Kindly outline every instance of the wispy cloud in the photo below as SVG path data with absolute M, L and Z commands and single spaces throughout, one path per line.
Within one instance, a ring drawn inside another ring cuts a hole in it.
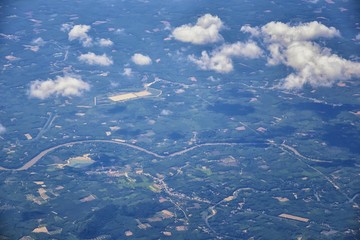
M 45 45 L 46 42 L 40 37 L 37 38 L 32 40 L 31 44 L 33 45 L 24 45 L 24 46 L 26 50 L 30 50 L 34 52 L 37 52 L 40 48 L 40 47 Z
M 6 128 L 0 123 L 0 135 L 6 132 Z
M 64 23 L 63 25 L 62 23 L 60 30 L 64 32 L 68 32 L 73 26 L 73 25 L 68 23 Z
M 32 40 L 32 44 L 35 45 L 40 46 L 44 46 L 46 42 L 40 37 L 37 38 Z
M 92 52 L 89 52 L 85 54 L 82 54 L 77 58 L 81 61 L 86 63 L 90 65 L 94 65 L 107 66 L 114 64 L 113 63 L 112 59 L 107 56 L 106 54 L 100 55 L 96 55 L 96 54 Z
M 82 80 L 78 77 L 66 76 L 57 76 L 55 80 L 50 79 L 43 81 L 36 80 L 31 83 L 29 92 L 29 96 L 34 98 L 45 99 L 53 95 L 58 96 L 79 96 L 85 91 L 90 90 L 90 85 Z
M 355 38 L 356 41 L 360 41 L 360 33 L 356 35 Z
M 195 25 L 190 24 L 186 24 L 181 26 L 174 29 L 172 33 L 175 39 L 184 42 L 188 42 L 194 44 L 204 44 L 217 42 L 223 39 L 219 32 L 223 27 L 223 23 L 219 17 L 209 14 L 205 14 L 197 20 Z
M 130 68 L 124 68 L 122 75 L 129 77 L 131 77 L 133 74 L 132 69 Z
M 131 58 L 131 59 L 135 64 L 140 65 L 148 65 L 152 63 L 152 61 L 150 57 L 149 56 L 138 53 L 135 53 Z

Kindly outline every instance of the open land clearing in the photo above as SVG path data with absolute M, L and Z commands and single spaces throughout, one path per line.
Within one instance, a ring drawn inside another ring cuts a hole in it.
M 144 91 L 132 93 L 128 93 L 116 95 L 114 96 L 110 96 L 109 99 L 116 102 L 121 101 L 125 101 L 133 99 L 140 98 L 142 97 L 151 95 L 151 93 L 145 90 Z
M 280 217 L 293 220 L 304 222 L 308 222 L 310 220 L 307 218 L 305 218 L 292 215 L 283 213 L 284 214 L 280 214 L 279 217 Z
M 159 90 L 150 88 L 146 88 L 145 90 L 134 92 L 130 92 L 113 95 L 108 97 L 108 99 L 114 102 L 122 102 L 148 97 L 155 97 L 160 96 L 162 92 Z

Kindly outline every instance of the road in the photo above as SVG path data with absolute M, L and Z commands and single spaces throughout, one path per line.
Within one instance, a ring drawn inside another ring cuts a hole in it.
M 184 154 L 197 148 L 208 146 L 231 146 L 249 144 L 265 144 L 263 143 L 205 143 L 194 146 L 186 149 L 171 153 L 167 155 L 161 155 L 146 149 L 133 144 L 111 140 L 79 140 L 57 145 L 44 150 L 38 154 L 26 163 L 21 167 L 15 169 L 0 167 L 0 170 L 4 170 L 21 171 L 28 169 L 34 165 L 46 155 L 51 152 L 62 147 L 72 147 L 70 146 L 86 143 L 107 143 L 120 145 L 134 149 L 145 153 L 161 159 L 168 157 L 172 157 Z
M 300 153 L 294 148 L 290 146 L 283 143 L 279 145 L 274 143 L 270 141 L 266 142 L 248 143 L 220 143 L 204 143 L 193 146 L 189 148 L 185 149 L 165 155 L 161 155 L 136 145 L 124 142 L 121 142 L 113 140 L 81 140 L 77 141 L 74 141 L 57 145 L 44 150 L 38 154 L 26 163 L 21 167 L 15 169 L 0 167 L 0 170 L 7 171 L 21 171 L 29 169 L 39 161 L 46 155 L 51 152 L 59 148 L 64 147 L 68 147 L 79 144 L 88 143 L 107 143 L 121 145 L 130 148 L 135 149 L 139 151 L 153 156 L 157 158 L 163 159 L 167 157 L 172 157 L 181 155 L 201 147 L 212 146 L 228 146 L 232 147 L 238 145 L 250 145 L 263 144 L 272 145 L 281 149 L 287 152 L 291 152 L 302 162 L 310 168 L 317 172 L 329 182 L 335 189 L 339 191 L 349 200 L 351 199 L 343 192 L 338 184 L 316 168 L 303 161 L 304 160 L 315 162 L 332 162 L 328 161 L 311 158 L 304 156 Z

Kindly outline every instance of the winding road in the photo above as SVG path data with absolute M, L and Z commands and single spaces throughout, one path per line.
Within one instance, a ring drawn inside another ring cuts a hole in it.
M 181 155 L 191 151 L 198 148 L 209 146 L 229 146 L 231 147 L 241 145 L 253 145 L 264 144 L 276 147 L 286 152 L 294 154 L 296 158 L 312 169 L 318 173 L 334 187 L 338 191 L 347 198 L 348 202 L 351 203 L 359 196 L 359 193 L 356 194 L 351 198 L 345 193 L 335 181 L 336 180 L 331 179 L 319 170 L 305 162 L 304 160 L 315 162 L 330 162 L 332 161 L 321 160 L 308 157 L 304 156 L 300 153 L 294 148 L 288 145 L 283 142 L 282 144 L 277 144 L 271 141 L 264 142 L 248 143 L 250 142 L 236 143 L 227 142 L 223 143 L 204 143 L 193 146 L 182 150 L 167 154 L 162 155 L 151 151 L 139 146 L 132 144 L 124 142 L 113 140 L 107 140 L 94 139 L 90 140 L 83 140 L 73 141 L 66 143 L 61 144 L 48 148 L 42 151 L 22 166 L 18 168 L 5 168 L 0 166 L 0 170 L 7 171 L 23 171 L 29 169 L 49 153 L 53 151 L 62 147 L 70 147 L 74 145 L 82 144 L 87 143 L 107 143 L 120 145 L 137 150 L 146 154 L 151 155 L 157 158 L 163 159 L 169 157 L 173 157 Z M 204 219 L 207 226 L 213 233 L 217 234 L 215 230 L 211 227 L 209 223 L 209 219 L 215 216 L 217 212 L 215 208 L 226 200 L 222 200 L 209 208 L 210 213 Z M 240 191 L 249 189 L 238 189 L 233 192 L 233 197 L 237 198 Z M 187 218 L 185 211 L 184 213 L 185 217 Z
M 79 140 L 61 144 L 56 146 L 51 147 L 42 151 L 21 167 L 13 169 L 9 168 L 5 168 L 0 166 L 0 170 L 7 171 L 5 170 L 20 171 L 26 170 L 34 165 L 46 155 L 51 152 L 62 147 L 70 147 L 74 145 L 86 143 L 107 143 L 120 145 L 134 149 L 148 154 L 161 159 L 168 157 L 172 157 L 180 155 L 201 147 L 208 146 L 232 146 L 250 144 L 265 144 L 263 143 L 207 143 L 199 144 L 189 148 L 175 152 L 165 155 L 161 155 L 141 147 L 137 146 L 133 144 L 111 140 Z
M 107 140 L 93 139 L 91 140 L 84 140 L 74 141 L 57 145 L 44 150 L 38 154 L 26 163 L 21 167 L 13 169 L 11 168 L 5 168 L 0 166 L 0 170 L 6 171 L 4 170 L 22 171 L 28 169 L 34 165 L 46 155 L 51 152 L 62 147 L 72 147 L 70 146 L 86 143 L 107 143 L 120 145 L 140 151 L 158 158 L 165 159 L 163 158 L 178 156 L 199 148 L 209 146 L 228 146 L 232 147 L 238 145 L 254 145 L 261 144 L 272 145 L 280 148 L 283 150 L 289 150 L 297 156 L 309 161 L 316 162 L 332 162 L 328 161 L 310 158 L 302 155 L 295 149 L 283 143 L 279 145 L 269 142 L 260 142 L 252 143 L 248 142 L 240 143 L 223 142 L 215 143 L 206 143 L 198 144 L 189 148 L 168 154 L 164 155 L 159 154 L 151 151 L 139 146 L 132 144 L 124 142 L 113 140 Z
M 331 161 L 316 159 L 304 156 L 301 154 L 294 148 L 288 145 L 284 142 L 280 145 L 285 148 L 286 148 L 286 149 L 291 151 L 297 156 L 301 157 L 305 159 L 313 162 L 328 163 L 332 163 L 332 161 Z
M 130 148 L 135 149 L 139 151 L 153 156 L 157 158 L 163 159 L 167 157 L 173 157 L 181 155 L 191 151 L 198 148 L 209 146 L 228 146 L 232 147 L 238 145 L 250 145 L 265 144 L 274 146 L 279 148 L 287 152 L 292 152 L 300 160 L 310 168 L 317 172 L 325 178 L 329 183 L 333 185 L 335 189 L 339 191 L 350 200 L 350 199 L 340 188 L 338 184 L 316 168 L 302 161 L 301 159 L 314 162 L 330 162 L 322 160 L 310 158 L 302 155 L 294 148 L 283 143 L 280 145 L 274 143 L 270 141 L 264 142 L 248 143 L 250 142 L 238 143 L 225 142 L 223 143 L 204 143 L 196 145 L 186 149 L 171 153 L 163 155 L 156 153 L 139 146 L 132 144 L 124 142 L 113 140 L 104 140 L 94 139 L 92 140 L 82 140 L 74 141 L 57 145 L 49 148 L 42 151 L 22 166 L 14 169 L 10 168 L 0 167 L 0 171 L 21 171 L 29 169 L 39 161 L 46 155 L 51 152 L 62 147 L 70 147 L 74 145 L 86 143 L 107 143 L 121 145 Z

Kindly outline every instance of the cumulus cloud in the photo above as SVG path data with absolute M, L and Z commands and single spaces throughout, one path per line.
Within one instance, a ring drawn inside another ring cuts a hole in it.
M 131 58 L 134 63 L 138 65 L 148 65 L 152 63 L 152 61 L 150 57 L 149 56 L 138 53 L 135 53 Z
M 195 25 L 190 24 L 186 24 L 176 28 L 173 30 L 172 34 L 174 37 L 176 39 L 183 42 L 188 42 L 194 44 L 204 44 L 217 42 L 223 39 L 219 32 L 223 27 L 223 23 L 219 17 L 209 14 L 205 14 L 197 20 Z
M 287 89 L 299 89 L 308 84 L 314 87 L 327 87 L 331 86 L 338 81 L 343 81 L 348 80 L 354 77 L 360 76 L 360 63 L 347 60 L 337 55 L 332 53 L 330 49 L 321 46 L 314 41 L 319 38 L 331 38 L 340 36 L 340 32 L 333 27 L 328 27 L 318 22 L 314 21 L 309 23 L 300 24 L 295 26 L 279 22 L 271 22 L 261 27 L 252 28 L 249 26 L 242 26 L 241 31 L 246 32 L 259 37 L 265 44 L 269 53 L 268 62 L 269 66 L 283 64 L 292 68 L 294 72 L 285 77 L 282 82 L 280 87 Z
M 68 34 L 68 39 L 71 41 L 75 40 L 79 40 L 79 42 L 81 42 L 84 47 L 88 47 L 92 45 L 92 39 L 87 33 L 91 28 L 91 26 L 87 25 L 76 25 L 72 27 Z
M 198 65 L 201 69 L 206 70 L 212 70 L 221 73 L 230 73 L 233 69 L 233 64 L 232 57 L 241 57 L 253 59 L 258 58 L 262 55 L 262 51 L 254 41 L 244 42 L 238 42 L 231 44 L 225 44 L 211 52 L 210 55 L 205 51 L 202 52 L 201 57 L 198 58 L 193 55 L 188 56 L 191 61 Z
M 68 76 L 60 77 L 62 76 L 57 76 L 54 80 L 50 79 L 43 81 L 36 80 L 31 83 L 29 92 L 29 96 L 34 98 L 45 99 L 53 95 L 58 96 L 81 96 L 82 92 L 90 89 L 90 85 L 79 78 Z
M 296 26 L 291 26 L 287 24 L 280 22 L 271 22 L 263 26 L 261 30 L 265 37 L 265 40 L 272 43 L 276 42 L 281 44 L 286 45 L 290 44 L 294 42 L 303 41 L 308 41 L 319 38 L 332 38 L 338 36 L 340 36 L 340 32 L 336 28 L 332 27 L 328 27 L 316 21 L 300 24 Z
M 328 87 L 339 81 L 344 81 L 356 76 L 360 76 L 360 63 L 350 61 L 342 58 L 335 54 L 332 54 L 330 49 L 326 48 L 321 48 L 318 44 L 310 42 L 299 42 L 289 45 L 283 53 L 284 57 L 283 62 L 286 65 L 291 67 L 296 71 L 286 77 L 283 82 L 282 87 L 289 89 L 296 89 L 301 88 L 304 84 L 309 84 L 314 87 L 323 86 Z
M 101 38 L 98 42 L 99 45 L 103 47 L 108 47 L 113 45 L 113 42 L 109 39 L 107 39 Z
M 240 31 L 244 32 L 245 33 L 249 33 L 252 35 L 250 36 L 257 37 L 261 34 L 261 33 L 259 28 L 257 27 L 252 27 L 249 25 L 245 25 L 241 27 Z
M 95 65 L 108 66 L 113 64 L 113 62 L 111 58 L 107 57 L 107 55 L 106 54 L 100 55 L 96 55 L 95 53 L 89 52 L 85 54 L 82 54 L 77 58 L 81 61 L 86 63 L 90 65 Z
M 0 135 L 6 132 L 6 128 L 0 123 Z

